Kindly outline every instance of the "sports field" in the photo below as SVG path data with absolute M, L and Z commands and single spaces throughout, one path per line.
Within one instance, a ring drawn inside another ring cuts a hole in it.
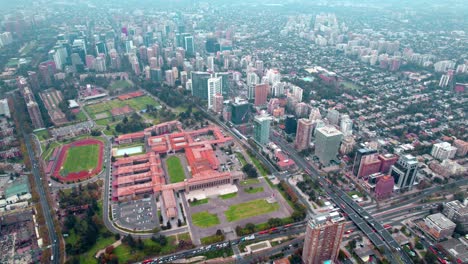
M 172 156 L 166 159 L 166 164 L 170 180 L 171 183 L 175 183 L 184 181 L 185 177 L 184 169 L 183 168 L 180 159 L 176 156 Z
M 247 202 L 230 206 L 228 210 L 225 213 L 227 221 L 231 222 L 247 218 L 268 213 L 273 212 L 279 209 L 279 205 L 277 202 L 273 203 L 269 203 L 264 199 L 258 199 Z
M 147 105 L 159 106 L 159 103 L 155 101 L 152 97 L 148 96 L 142 96 L 138 97 L 122 101 L 123 100 L 115 99 L 99 103 L 88 105 L 85 106 L 85 110 L 90 114 L 93 119 L 96 119 L 96 115 L 103 113 L 106 113 L 107 115 L 101 115 L 107 118 L 111 116 L 110 110 L 116 108 L 124 107 L 126 105 L 130 106 L 133 110 L 140 111 L 146 108 Z
M 97 167 L 99 158 L 99 145 L 95 144 L 89 144 L 91 145 L 77 146 L 71 147 L 68 151 L 62 170 L 68 174 L 69 173 L 92 170 Z
M 219 219 L 216 214 L 211 214 L 206 211 L 201 211 L 203 212 L 194 213 L 192 216 L 192 220 L 193 224 L 199 227 L 203 228 L 207 228 L 212 226 L 217 225 L 220 223 Z

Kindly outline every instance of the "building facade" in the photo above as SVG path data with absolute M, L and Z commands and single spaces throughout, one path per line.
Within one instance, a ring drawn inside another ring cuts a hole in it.
M 418 162 L 414 156 L 409 154 L 400 157 L 396 164 L 391 166 L 390 172 L 389 174 L 394 178 L 396 189 L 405 190 L 411 190 L 413 186 L 415 181 L 418 168 Z
M 320 163 L 325 166 L 330 165 L 330 162 L 336 159 L 343 135 L 340 131 L 335 128 L 331 126 L 326 126 L 317 129 L 315 144 L 315 154 L 319 159 Z
M 457 152 L 457 148 L 453 146 L 451 146 L 451 144 L 447 142 L 440 142 L 442 143 L 438 143 L 434 144 L 432 149 L 431 154 L 434 158 L 441 160 L 450 159 L 454 158 L 454 157 Z
M 311 137 L 313 129 L 313 122 L 308 119 L 302 119 L 298 120 L 297 125 L 296 136 L 294 146 L 296 150 L 301 151 L 309 148 L 310 146 Z
M 269 143 L 270 126 L 272 119 L 272 117 L 268 115 L 264 114 L 255 116 L 253 126 L 254 124 L 254 137 L 255 141 L 262 145 L 267 145 L 265 144 Z
M 339 252 L 340 246 L 345 229 L 345 226 L 343 222 L 339 223 L 333 223 L 324 219 L 320 219 L 316 218 L 309 221 L 307 227 L 304 243 L 302 260 L 304 264 L 316 264 L 323 263 L 327 261 L 336 261 Z

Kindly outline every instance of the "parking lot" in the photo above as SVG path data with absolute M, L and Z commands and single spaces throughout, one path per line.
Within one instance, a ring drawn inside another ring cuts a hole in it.
M 159 226 L 159 220 L 157 214 L 157 208 L 155 200 L 152 195 L 151 197 L 138 200 L 130 201 L 131 202 L 114 203 L 112 206 L 112 215 L 114 220 L 117 225 L 127 229 L 138 231 L 143 230 L 151 230 Z

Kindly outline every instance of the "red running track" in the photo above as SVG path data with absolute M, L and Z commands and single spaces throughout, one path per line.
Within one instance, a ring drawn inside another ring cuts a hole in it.
M 84 139 L 62 146 L 62 147 L 58 156 L 55 168 L 54 169 L 53 176 L 60 181 L 65 182 L 72 182 L 89 179 L 99 173 L 102 169 L 103 160 L 104 142 L 94 139 Z M 71 173 L 64 177 L 65 176 L 60 175 L 60 170 L 64 162 L 70 147 L 73 147 L 89 145 L 93 145 L 95 144 L 99 145 L 99 154 L 98 163 L 96 167 L 91 172 L 87 171 L 83 171 Z

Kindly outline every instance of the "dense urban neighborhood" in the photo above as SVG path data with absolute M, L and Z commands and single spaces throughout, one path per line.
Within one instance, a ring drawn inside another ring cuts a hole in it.
M 336 0 L 323 1 L 131 0 L 82 0 L 76 1 L 22 0 L 0 3 L 0 263 L 100 263 L 263 263 L 286 264 L 359 263 L 468 263 L 468 27 L 466 2 L 459 0 L 370 1 Z

